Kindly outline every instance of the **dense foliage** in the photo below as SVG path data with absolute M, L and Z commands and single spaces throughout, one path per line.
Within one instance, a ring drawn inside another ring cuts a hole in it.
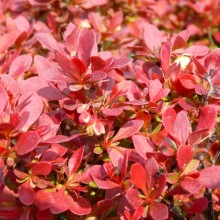
M 201 1 L 177 0 L 68 0 L 64 1 L 52 0 L 0 0 L 0 219 L 29 220 L 81 219 L 90 220 L 143 220 L 190 219 L 194 220 L 213 219 L 220 219 L 220 126 L 219 107 L 220 101 L 220 25 L 220 0 Z

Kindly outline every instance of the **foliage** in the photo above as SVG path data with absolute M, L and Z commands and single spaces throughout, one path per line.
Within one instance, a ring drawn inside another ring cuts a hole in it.
M 0 219 L 37 220 L 59 219 L 114 220 L 126 220 L 207 219 L 219 218 L 220 202 L 220 128 L 219 124 L 220 76 L 220 31 L 219 0 L 205 1 L 103 0 L 77 0 L 69 1 L 47 0 L 0 0 L 0 7 Z

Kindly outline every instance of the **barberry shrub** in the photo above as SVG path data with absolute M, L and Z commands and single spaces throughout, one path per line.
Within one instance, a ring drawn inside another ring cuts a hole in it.
M 96 1 L 90 0 L 81 1 L 33 0 L 2 0 L 0 4 L 0 219 L 27 220 L 83 219 L 88 220 L 119 220 L 214 219 L 219 218 L 220 202 L 220 127 L 219 123 L 220 75 L 220 52 L 218 48 L 220 30 L 216 29 L 220 22 L 217 10 L 219 6 L 218 1 L 185 1 L 165 1 L 105 0 Z M 214 22 L 210 23 L 210 16 L 216 15 Z M 203 24 L 199 28 L 194 21 Z

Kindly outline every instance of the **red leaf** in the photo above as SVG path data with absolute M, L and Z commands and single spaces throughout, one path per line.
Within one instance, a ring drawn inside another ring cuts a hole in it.
M 89 202 L 84 198 L 80 196 L 79 196 L 76 201 L 74 201 L 70 202 L 69 210 L 73 213 L 77 215 L 86 215 L 90 213 L 91 211 L 91 206 Z
M 54 200 L 54 204 L 50 209 L 53 214 L 59 214 L 66 211 L 67 209 L 68 211 L 69 205 L 69 196 L 66 194 L 65 193 L 63 189 L 62 189 L 57 192 L 52 192 L 51 194 Z
M 120 171 L 121 175 L 121 179 L 124 180 L 126 176 L 127 172 L 128 160 L 128 151 L 126 151 L 122 162 L 121 170 Z
M 39 55 L 35 55 L 34 58 L 34 62 L 38 75 L 41 76 L 41 72 L 45 71 L 44 70 L 52 67 L 52 65 L 49 60 Z
M 35 76 L 36 77 L 27 78 L 29 79 L 19 81 L 19 85 L 20 91 L 22 94 L 26 93 L 29 91 L 33 91 L 37 93 L 38 95 L 47 99 L 49 100 L 47 101 L 56 100 L 60 100 L 64 98 L 65 97 L 58 89 L 53 86 L 47 81 L 41 77 Z
M 114 176 L 115 178 L 115 172 L 116 174 L 115 169 L 115 168 L 111 162 L 107 162 L 109 163 L 105 163 L 104 162 L 103 167 L 106 173 L 110 178 L 112 181 Z
M 188 138 L 188 144 L 193 145 L 197 144 L 203 137 L 205 137 L 209 130 L 210 129 L 200 129 L 202 130 L 195 131 L 191 133 L 190 134 Z
M 196 80 L 193 75 L 189 74 L 184 74 L 180 76 L 180 82 L 183 87 L 188 90 L 190 90 L 194 89 L 197 84 Z
M 146 45 L 151 51 L 155 51 L 155 50 L 159 49 L 160 45 L 161 47 L 162 39 L 162 33 L 157 29 L 158 28 L 150 24 L 146 24 L 144 27 L 144 40 Z
M 148 112 L 144 110 L 139 110 L 141 111 L 138 111 L 136 115 L 136 119 L 143 120 L 144 122 L 143 128 L 146 129 L 148 129 L 151 123 L 151 114 Z
M 32 56 L 29 54 L 23 54 L 25 55 L 21 55 L 16 58 L 11 64 L 9 71 L 9 75 L 10 75 L 15 78 L 19 77 L 21 75 L 30 68 L 32 61 Z
M 156 186 L 155 192 L 154 190 L 152 194 L 151 192 L 151 197 L 155 198 L 156 199 L 160 197 L 163 192 L 166 185 L 166 179 L 167 181 L 166 175 L 162 174 L 158 179 L 156 183 L 157 184 L 157 188 Z
M 168 68 L 170 63 L 171 53 L 171 47 L 170 42 L 166 41 L 168 42 L 163 43 L 160 49 L 160 60 L 163 71 L 164 71 L 165 73 Z
M 172 131 L 173 129 L 174 124 L 176 120 L 176 113 L 174 109 L 172 108 L 167 108 L 164 112 L 162 116 L 162 121 L 163 125 L 167 131 L 168 132 Z
M 19 104 L 16 109 L 16 112 L 18 112 L 20 116 L 21 114 L 21 119 L 17 127 L 17 129 L 19 129 L 23 131 L 27 131 L 32 124 L 38 119 L 42 112 L 43 108 L 43 104 L 41 98 L 35 93 L 30 92 L 32 93 L 27 93 L 22 95 L 19 100 L 18 104 Z
M 125 196 L 132 207 L 133 208 L 136 210 L 137 209 L 143 204 L 143 200 L 140 198 L 138 190 L 131 187 L 131 189 L 130 187 L 127 191 L 126 189 L 126 193 Z
M 73 79 L 69 76 L 65 75 L 63 71 L 60 69 L 56 67 L 52 67 L 50 68 L 45 69 L 38 75 L 41 77 L 46 80 L 53 82 L 73 82 Z
M 0 43 L 1 41 L 0 48 L 0 54 L 1 54 L 11 46 L 13 45 L 18 35 L 16 30 L 12 32 L 10 32 L 8 33 L 0 36 Z
M 194 45 L 187 48 L 187 49 L 182 52 L 185 54 L 189 54 L 195 57 L 202 57 L 209 53 L 209 48 L 207 46 L 201 45 Z
M 193 200 L 190 208 L 190 212 L 193 214 L 199 214 L 206 210 L 208 206 L 208 199 L 204 197 L 200 198 L 197 198 Z
M 110 160 L 114 166 L 118 168 L 118 170 L 121 170 L 122 164 L 122 160 L 123 162 L 125 152 L 125 148 L 121 149 L 123 148 L 117 147 L 109 147 L 107 150 Z
M 212 189 L 216 189 L 220 188 L 220 166 L 210 166 L 212 167 L 208 167 L 200 171 L 200 175 L 199 180 L 202 185 L 208 188 Z
M 35 192 L 32 188 L 29 181 L 27 181 L 21 185 L 18 190 L 18 192 L 19 198 L 23 204 L 27 205 L 31 205 L 33 203 L 35 196 Z
M 94 181 L 97 186 L 102 189 L 112 189 L 116 187 L 119 187 L 119 185 L 108 179 L 106 180 L 101 180 L 97 178 L 91 174 Z
M 108 31 L 110 32 L 114 32 L 117 27 L 120 26 L 123 20 L 123 15 L 122 11 L 119 11 L 115 13 L 109 21 Z
M 70 34 L 66 37 L 65 42 L 66 47 L 70 53 L 71 54 L 72 54 L 76 53 L 79 43 L 80 36 L 81 32 L 77 27 L 75 27 Z
M 37 207 L 38 209 L 42 211 L 43 210 L 50 208 L 54 205 L 54 199 L 52 195 L 50 194 L 52 193 L 50 193 L 45 190 L 39 190 L 35 195 L 34 203 Z
M 191 126 L 189 120 L 187 116 L 187 112 L 183 110 L 178 113 L 174 124 L 173 131 L 169 132 L 171 136 L 172 136 L 177 140 L 179 144 L 185 144 L 187 139 L 189 135 L 191 130 Z
M 112 69 L 124 67 L 126 65 L 131 61 L 131 59 L 126 57 L 123 57 L 119 58 L 112 58 L 112 60 L 110 66 L 109 65 L 108 69 Z
M 185 177 L 180 183 L 181 188 L 185 190 L 183 191 L 185 191 L 191 194 L 195 194 L 198 193 L 202 185 L 201 184 L 198 177 L 197 179 L 194 178 L 187 178 Z
M 152 203 L 150 207 L 150 216 L 155 220 L 164 220 L 168 218 L 168 209 L 166 205 L 162 203 Z
M 198 123 L 196 129 L 196 131 L 204 129 L 208 129 L 210 131 L 214 128 L 216 123 L 217 117 L 217 110 L 215 106 L 213 105 L 206 105 L 201 108 Z
M 119 129 L 119 130 L 116 135 L 115 135 L 111 141 L 114 142 L 118 141 L 118 140 L 127 138 L 133 135 L 139 131 L 143 125 L 143 121 L 141 120 L 132 120 L 127 122 Z
M 143 206 L 141 206 L 137 208 L 134 213 L 133 216 L 134 219 L 141 219 L 141 217 L 144 213 L 144 211 L 145 211 Z
M 131 166 L 130 174 L 130 178 L 134 185 L 138 188 L 142 190 L 147 197 L 147 190 L 146 188 L 147 182 L 146 178 L 147 179 L 146 173 L 144 168 L 141 164 L 137 163 L 136 163 Z
M 2 85 L 4 85 L 5 90 L 8 91 L 9 91 L 10 96 L 13 100 L 14 102 L 18 102 L 17 101 L 20 96 L 20 88 L 18 87 L 18 83 L 13 77 L 8 75 L 9 74 L 2 74 L 1 77 L 1 81 Z M 1 102 L 3 102 L 4 104 L 4 100 L 1 96 L 0 98 Z M 0 104 L 1 105 L 3 103 Z
M 102 107 L 102 112 L 104 116 L 117 116 L 121 114 L 123 112 L 124 108 L 122 107 L 112 108 L 108 108 Z
M 216 49 L 210 53 L 209 52 L 208 56 L 206 56 L 205 62 L 205 66 L 209 72 L 212 68 L 214 71 L 218 66 L 220 62 L 220 49 L 218 49 L 220 48 Z
M 47 33 L 36 33 L 35 35 L 36 39 L 40 42 L 43 47 L 51 51 L 59 51 L 59 46 L 57 42 L 51 34 Z
M 132 82 L 127 80 L 125 81 L 119 82 L 118 84 L 114 86 L 112 90 L 111 95 L 106 104 L 107 105 L 111 104 L 113 102 L 120 96 L 122 96 L 126 94 L 130 89 L 132 85 Z
M 110 0 L 98 0 L 100 1 L 92 0 L 85 0 L 87 1 L 82 1 L 80 4 L 81 7 L 85 9 L 91 9 L 91 8 L 107 4 L 109 1 Z
M 177 162 L 180 170 L 183 171 L 186 166 L 191 160 L 193 157 L 193 151 L 191 146 L 185 145 L 180 145 L 177 150 Z
M 32 175 L 44 175 L 44 176 L 48 175 L 51 171 L 51 163 L 47 162 L 37 162 L 37 163 L 33 165 L 32 170 Z
M 95 56 L 93 56 L 92 58 L 91 56 L 91 61 L 92 71 L 99 70 L 101 70 L 105 68 L 106 66 L 106 64 L 104 60 L 99 57 Z
M 114 200 L 110 199 L 107 199 L 103 200 L 99 200 L 94 206 L 93 204 L 92 211 L 90 214 L 92 216 L 96 216 L 99 220 L 103 214 L 104 213 L 108 211 L 114 204 Z
M 72 77 L 76 82 L 80 81 L 80 72 L 77 66 L 60 53 L 56 52 L 55 54 L 56 60 L 63 70 L 67 75 Z
M 151 188 L 154 187 L 154 186 L 156 182 L 157 178 L 155 178 L 156 175 L 159 169 L 159 166 L 157 162 L 154 158 L 155 157 L 152 157 L 148 159 L 145 164 L 145 170 L 147 177 L 147 187 L 150 192 L 151 190 Z
M 79 122 L 81 123 L 85 123 L 86 124 L 90 123 L 92 117 L 90 113 L 89 112 L 85 110 L 85 111 L 80 114 L 79 118 Z
M 95 34 L 92 30 L 83 29 L 81 35 L 80 34 L 80 39 L 78 48 L 77 52 L 78 56 L 84 63 L 87 67 L 89 66 L 90 62 L 90 57 L 96 53 L 97 51 L 96 37 Z
M 170 90 L 168 89 L 163 89 L 162 86 L 161 82 L 157 79 L 152 81 L 151 81 L 149 89 L 149 97 L 151 102 L 156 102 L 160 100 L 162 98 L 168 95 L 168 94 Z
M 80 148 L 76 150 L 69 160 L 68 163 L 69 175 L 75 173 L 78 169 L 82 160 L 84 151 L 84 147 L 80 147 Z
M 186 42 L 181 36 L 177 36 L 174 42 L 173 41 L 173 45 L 172 49 L 173 51 L 184 47 L 188 44 Z
M 36 132 L 32 131 L 28 131 L 24 133 L 19 137 L 17 144 L 15 146 L 16 151 L 18 155 L 24 155 L 32 151 L 37 147 L 41 140 L 39 136 Z
M 80 181 L 83 183 L 88 184 L 91 180 L 92 182 L 92 178 L 91 175 L 99 179 L 100 179 L 106 176 L 106 173 L 103 167 L 104 166 L 98 165 L 94 165 L 90 167 L 85 171 L 84 170 L 84 174 L 83 172 L 80 178 L 82 179 Z
M 134 142 L 134 147 L 137 152 L 141 157 L 145 159 L 146 157 L 146 153 L 151 152 L 153 152 L 155 149 L 154 145 L 152 143 L 149 138 L 146 137 L 142 135 L 133 135 L 132 138 L 133 144 Z
M 86 72 L 87 68 L 84 64 L 79 58 L 75 57 L 74 56 L 71 60 L 74 65 L 76 66 L 79 71 L 80 74 L 84 74 L 82 73 Z
M 181 98 L 178 102 L 178 103 L 183 109 L 187 111 L 191 111 L 195 110 L 196 107 L 194 103 L 190 102 L 185 98 Z
M 47 143 L 52 144 L 58 143 L 67 142 L 76 138 L 82 135 L 83 134 L 77 134 L 70 136 L 70 137 L 62 135 L 58 135 L 54 137 L 52 137 L 43 141 L 43 143 Z
M 107 76 L 107 75 L 104 71 L 99 70 L 92 72 L 92 73 L 87 81 L 89 82 L 93 82 L 100 81 L 106 78 Z

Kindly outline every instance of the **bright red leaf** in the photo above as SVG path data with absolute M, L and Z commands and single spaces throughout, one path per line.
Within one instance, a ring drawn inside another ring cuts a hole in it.
M 33 165 L 32 170 L 32 175 L 44 175 L 44 176 L 48 175 L 51 171 L 51 163 L 44 161 L 43 162 L 39 162 Z
M 162 116 L 162 121 L 163 125 L 167 131 L 167 132 L 171 132 L 173 129 L 174 124 L 176 120 L 176 111 L 172 108 L 167 108 L 164 112 Z
M 180 145 L 177 150 L 177 160 L 178 166 L 181 171 L 183 171 L 186 166 L 190 161 L 193 157 L 193 150 L 191 146 L 187 145 Z
M 72 174 L 74 174 L 78 169 L 80 165 L 81 161 L 83 157 L 84 149 L 84 147 L 81 147 L 75 151 L 71 157 L 68 162 L 68 169 L 69 175 Z
M 147 179 L 146 181 L 147 176 L 144 168 L 141 164 L 137 163 L 136 163 L 131 166 L 130 174 L 130 178 L 133 183 L 137 188 L 141 189 L 146 196 L 147 196 L 147 192 L 146 188 L 147 184 Z
M 15 146 L 16 151 L 18 155 L 24 155 L 32 151 L 37 147 L 41 140 L 39 136 L 36 132 L 32 131 L 28 131 L 24 133 L 19 137 L 17 144 Z

